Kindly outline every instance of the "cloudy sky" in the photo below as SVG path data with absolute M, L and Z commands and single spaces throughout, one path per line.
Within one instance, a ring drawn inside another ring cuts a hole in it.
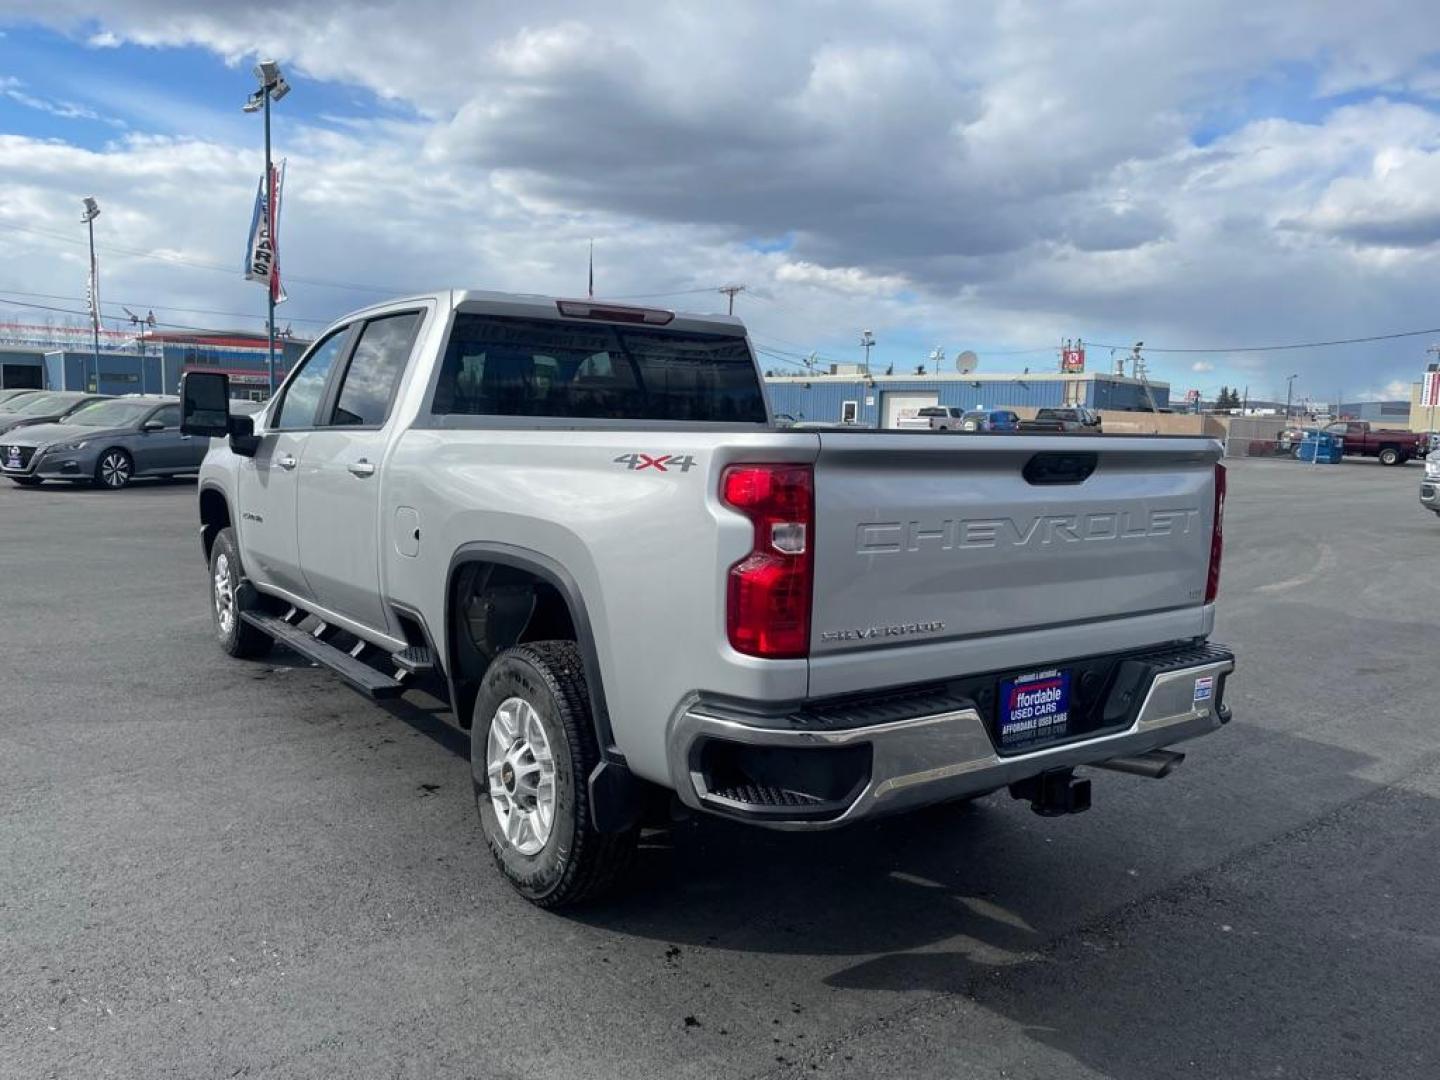
M 778 370 L 788 354 L 854 360 L 861 328 L 875 332 L 877 362 L 909 370 L 935 348 L 977 351 L 986 370 L 1052 367 L 1060 337 L 1084 337 L 1092 365 L 1105 366 L 1113 344 L 1207 351 L 1151 353 L 1151 373 L 1181 390 L 1247 384 L 1253 397 L 1284 395 L 1285 376 L 1297 372 L 1296 396 L 1406 396 L 1438 334 L 1334 349 L 1245 354 L 1226 347 L 1350 338 L 1440 327 L 1440 5 L 1424 0 L 1291 3 L 1215 0 L 1200 4 L 1105 2 L 644 3 L 228 2 L 0 3 L 0 318 L 32 318 L 83 305 L 85 265 L 79 198 L 96 195 L 107 316 L 126 303 L 177 324 L 259 326 L 264 292 L 237 274 L 261 160 L 259 118 L 240 113 L 257 54 L 280 59 L 295 89 L 275 110 L 275 146 L 289 159 L 281 255 L 290 297 L 279 318 L 309 332 L 348 309 L 400 291 L 455 285 L 581 295 L 588 239 L 595 238 L 598 293 L 693 310 L 720 309 L 719 284 L 745 283 L 737 307 Z

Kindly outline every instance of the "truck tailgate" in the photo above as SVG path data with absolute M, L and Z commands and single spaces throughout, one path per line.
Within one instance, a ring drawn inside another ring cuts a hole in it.
M 811 651 L 813 659 L 1058 627 L 1198 607 L 1204 602 L 1214 510 L 1214 467 L 1221 449 L 1212 439 L 1176 437 L 986 436 L 822 432 L 815 470 L 815 578 Z M 831 692 L 812 673 L 835 664 L 812 668 L 811 694 Z M 1092 465 L 1083 480 L 1065 470 Z M 1041 465 L 1059 466 L 1048 478 L 1037 471 Z M 961 673 L 937 669 L 935 679 Z

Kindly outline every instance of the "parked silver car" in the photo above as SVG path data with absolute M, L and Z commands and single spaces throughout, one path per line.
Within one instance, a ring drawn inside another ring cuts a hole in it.
M 14 401 L 18 406 L 20 398 L 42 392 L 38 389 L 26 388 L 7 388 L 0 391 L 0 410 L 3 410 L 9 402 Z
M 60 421 L 72 413 L 94 402 L 107 400 L 109 396 L 72 391 L 45 391 L 14 398 L 0 406 L 0 435 L 30 425 L 47 424 Z
M 21 428 L 0 440 L 0 473 L 22 486 L 35 486 L 46 480 L 89 481 L 100 487 L 119 489 L 136 477 L 163 476 L 197 472 L 208 448 L 208 440 L 183 434 L 180 430 L 180 410 L 178 398 L 138 395 L 101 401 L 75 412 L 62 422 Z

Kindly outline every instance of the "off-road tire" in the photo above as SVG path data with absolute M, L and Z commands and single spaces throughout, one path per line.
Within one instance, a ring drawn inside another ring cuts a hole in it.
M 101 453 L 98 459 L 93 477 L 93 483 L 96 487 L 109 490 L 118 490 L 127 486 L 134 477 L 134 461 L 129 453 L 119 448 L 111 448 Z
M 600 759 L 583 662 L 575 642 L 549 641 L 518 645 L 502 652 L 488 668 L 475 702 L 471 732 L 472 779 L 482 829 L 498 868 L 519 894 L 541 908 L 556 909 L 593 899 L 612 889 L 634 864 L 639 828 L 606 835 L 595 830 L 591 818 L 587 780 Z M 533 855 L 523 854 L 506 839 L 491 799 L 486 766 L 489 732 L 499 706 L 510 698 L 520 697 L 536 711 L 555 764 L 555 818 L 545 845 Z
M 242 591 L 239 586 L 243 578 L 243 570 L 232 528 L 226 527 L 218 533 L 212 545 L 210 560 L 210 591 L 212 624 L 221 649 L 234 658 L 256 658 L 267 655 L 274 646 L 273 638 L 240 618 Z M 228 581 L 231 607 L 228 627 L 221 615 L 222 603 L 219 597 L 221 586 L 219 578 L 223 574 Z

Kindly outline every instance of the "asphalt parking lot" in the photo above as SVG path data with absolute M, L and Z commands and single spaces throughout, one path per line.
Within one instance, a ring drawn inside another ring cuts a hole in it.
M 606 905 L 562 918 L 529 907 L 492 871 L 471 803 L 467 738 L 425 699 L 379 707 L 283 651 L 261 664 L 226 660 L 212 643 L 191 483 L 138 486 L 124 492 L 0 487 L 0 1075 L 8 1077 L 1115 1077 L 1419 1077 L 1439 1075 L 1440 725 L 1431 687 L 1440 651 L 1440 520 L 1417 507 L 1418 469 L 1237 461 L 1232 468 L 1218 640 L 1237 649 L 1230 727 L 1192 746 L 1185 766 L 1163 782 L 1096 772 L 1092 812 L 1046 820 L 1004 796 L 821 837 L 777 836 L 699 820 L 648 837 L 629 892 Z

